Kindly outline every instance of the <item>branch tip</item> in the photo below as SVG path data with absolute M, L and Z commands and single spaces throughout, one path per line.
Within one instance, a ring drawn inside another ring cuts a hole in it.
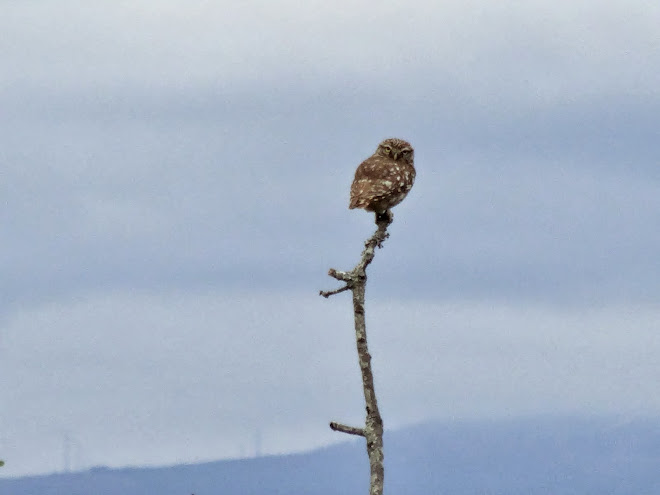
M 366 437 L 365 429 L 363 428 L 353 427 L 345 425 L 335 422 L 330 422 L 329 426 L 332 430 L 348 434 L 359 436 Z
M 327 299 L 331 296 L 351 289 L 352 288 L 348 284 L 340 288 L 330 291 L 320 291 L 319 294 L 320 295 Z

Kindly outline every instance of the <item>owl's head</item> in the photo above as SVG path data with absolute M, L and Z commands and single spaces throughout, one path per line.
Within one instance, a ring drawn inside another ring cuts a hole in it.
M 376 153 L 382 156 L 390 157 L 394 160 L 401 160 L 412 164 L 414 159 L 414 150 L 410 144 L 405 140 L 394 138 L 388 138 L 381 142 L 378 147 Z

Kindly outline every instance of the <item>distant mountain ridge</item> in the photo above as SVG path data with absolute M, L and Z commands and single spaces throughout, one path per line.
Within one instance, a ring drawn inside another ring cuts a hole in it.
M 418 493 L 467 495 L 502 494 L 511 495 L 660 494 L 660 419 L 622 421 L 617 419 L 530 418 L 501 421 L 434 422 L 385 433 L 386 479 L 386 494 Z M 368 493 L 368 464 L 362 442 L 349 442 L 305 453 L 154 468 L 94 468 L 83 472 L 0 480 L 0 495 L 278 495 L 347 495 Z

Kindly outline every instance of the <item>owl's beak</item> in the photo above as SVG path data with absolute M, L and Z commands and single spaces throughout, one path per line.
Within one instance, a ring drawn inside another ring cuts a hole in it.
M 393 157 L 395 161 L 398 159 L 399 155 L 399 151 L 394 151 L 393 153 Z

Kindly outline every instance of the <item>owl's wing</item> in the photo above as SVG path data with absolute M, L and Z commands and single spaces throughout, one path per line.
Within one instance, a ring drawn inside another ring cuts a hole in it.
M 351 195 L 349 208 L 360 208 L 371 209 L 375 207 L 388 207 L 385 204 L 392 195 L 397 193 L 401 176 L 401 172 L 398 165 L 395 161 L 379 156 L 372 156 L 360 164 L 356 171 L 354 180 L 351 187 Z
M 372 180 L 388 180 L 392 174 L 391 170 L 396 162 L 380 156 L 372 156 L 361 163 L 356 170 L 355 175 L 355 180 L 367 179 Z

